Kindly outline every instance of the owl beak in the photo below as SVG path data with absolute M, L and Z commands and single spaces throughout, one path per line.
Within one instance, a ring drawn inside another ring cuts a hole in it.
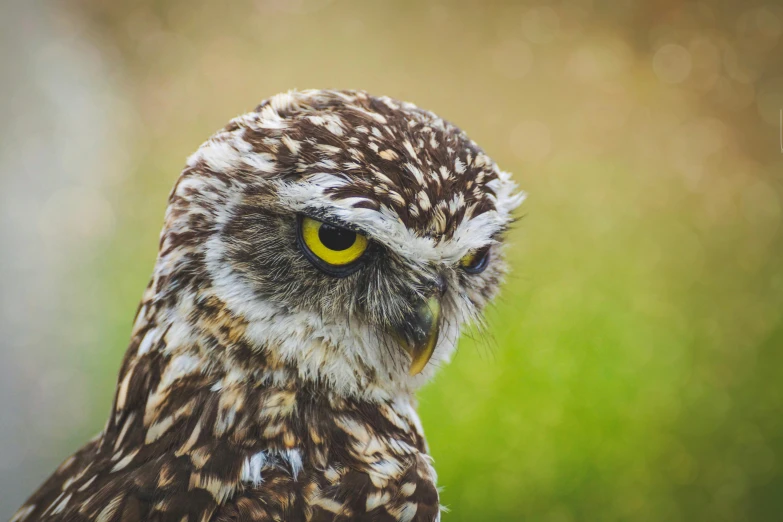
M 417 375 L 422 371 L 432 356 L 438 339 L 441 307 L 440 298 L 435 295 L 418 304 L 408 321 L 397 330 L 397 336 L 406 352 L 410 355 L 411 359 L 410 375 Z

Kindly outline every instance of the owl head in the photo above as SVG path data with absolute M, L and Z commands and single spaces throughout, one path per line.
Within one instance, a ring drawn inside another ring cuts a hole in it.
M 415 105 L 357 91 L 308 90 L 277 95 L 234 120 L 207 141 L 189 159 L 170 196 L 151 292 L 154 304 L 163 310 L 178 343 L 201 343 L 200 352 L 216 354 L 265 380 L 283 380 L 293 377 L 352 395 L 386 397 L 416 389 L 453 353 L 462 326 L 480 319 L 483 308 L 494 298 L 504 273 L 503 236 L 512 221 L 512 211 L 524 199 L 508 176 L 458 128 Z

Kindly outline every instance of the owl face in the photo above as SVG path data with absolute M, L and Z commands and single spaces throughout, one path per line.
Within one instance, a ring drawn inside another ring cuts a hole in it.
M 509 177 L 455 126 L 412 105 L 355 91 L 307 91 L 280 95 L 233 121 L 194 153 L 172 194 L 157 271 L 193 294 L 217 297 L 232 314 L 248 324 L 244 336 L 253 349 L 267 354 L 305 379 L 325 382 L 352 393 L 382 393 L 419 386 L 453 352 L 462 325 L 477 319 L 496 293 L 505 270 L 501 240 L 521 199 Z

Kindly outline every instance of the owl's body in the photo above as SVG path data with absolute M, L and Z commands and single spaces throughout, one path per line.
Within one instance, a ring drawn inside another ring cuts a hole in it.
M 102 433 L 64 463 L 15 515 L 12 522 L 47 520 L 150 521 L 433 521 L 440 518 L 436 479 L 412 395 L 453 352 L 461 325 L 475 319 L 494 295 L 504 271 L 499 242 L 521 197 L 508 177 L 456 127 L 411 105 L 357 91 L 307 91 L 276 96 L 214 135 L 189 160 L 170 197 L 155 270 L 135 319 L 131 342 L 122 365 L 111 415 Z

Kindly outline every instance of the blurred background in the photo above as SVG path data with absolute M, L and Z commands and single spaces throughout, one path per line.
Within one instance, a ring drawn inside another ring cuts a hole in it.
M 779 2 L 584 0 L 382 2 L 281 0 L 210 2 L 203 0 L 65 1 L 3 0 L 0 11 L 0 358 L 0 519 L 6 519 L 64 458 L 103 427 L 136 306 L 152 267 L 168 192 L 190 152 L 232 117 L 252 109 L 261 99 L 292 88 L 359 88 L 415 102 L 460 125 L 530 193 L 508 251 L 514 269 L 500 301 L 489 313 L 491 336 L 464 339 L 454 363 L 421 393 L 421 411 L 449 513 L 443 521 L 783 521 L 783 91 L 783 7 Z

